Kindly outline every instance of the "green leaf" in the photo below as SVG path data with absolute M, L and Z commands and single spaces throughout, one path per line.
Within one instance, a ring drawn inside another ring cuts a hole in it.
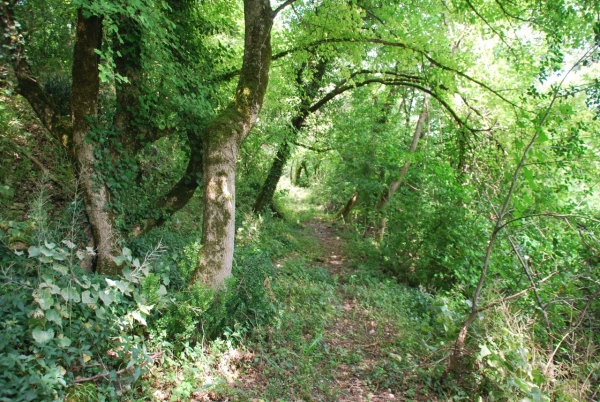
M 488 345 L 483 344 L 481 345 L 480 346 L 480 351 L 478 357 L 480 360 L 492 354 L 492 353 L 487 346 Z
M 55 271 L 59 272 L 62 275 L 67 275 L 69 271 L 67 267 L 63 265 L 56 263 L 54 263 L 52 267 Z
M 115 263 L 117 266 L 121 266 L 125 260 L 125 258 L 121 256 L 113 256 L 112 258 Z
M 141 312 L 147 315 L 150 314 L 151 309 L 155 306 L 152 305 L 148 306 L 142 304 L 138 304 L 138 308 L 139 308 Z
M 54 331 L 51 329 L 45 331 L 39 327 L 38 327 L 33 330 L 32 335 L 35 341 L 41 344 L 47 343 L 49 341 L 54 338 Z
M 168 275 L 164 274 L 161 277 L 164 284 L 164 285 L 168 286 L 170 283 L 170 279 Z
M 98 292 L 98 294 L 99 298 L 103 301 L 106 306 L 108 306 L 113 302 L 115 301 L 115 297 L 113 293 L 108 288 Z
M 40 253 L 40 248 L 38 247 L 30 247 L 28 250 L 29 256 L 30 258 L 38 256 Z
M 55 322 L 57 325 L 62 326 L 62 319 L 58 311 L 54 309 L 49 309 L 45 314 L 46 319 L 50 321 Z
M 57 338 L 58 343 L 61 347 L 65 348 L 71 345 L 72 341 L 67 337 L 60 334 Z
M 63 240 L 62 243 L 66 245 L 68 248 L 72 250 L 73 249 L 76 247 L 76 244 L 75 244 L 69 240 Z
M 0 185 L 0 196 L 2 196 L 8 198 L 12 198 L 14 195 L 14 190 L 8 186 L 6 185 Z
M 76 253 L 77 258 L 81 261 L 82 261 L 86 258 L 86 254 L 85 251 L 81 250 L 77 250 Z
M 71 300 L 72 301 L 76 302 L 80 302 L 80 296 L 77 290 L 78 289 L 76 289 L 72 287 L 67 287 L 69 288 L 62 289 L 61 292 L 62 297 L 67 301 Z
M 523 168 L 523 175 L 528 182 L 530 187 L 532 190 L 536 190 L 537 188 L 537 186 L 535 184 L 535 183 L 532 171 L 526 168 Z
M 92 295 L 90 291 L 83 291 L 81 295 L 82 302 L 86 304 L 96 304 L 98 299 L 98 295 Z
M 44 310 L 48 310 L 54 304 L 54 300 L 51 293 L 50 289 L 45 288 L 43 289 L 39 289 L 33 292 L 33 296 L 36 303 L 38 303 L 40 307 Z
M 99 319 L 103 319 L 106 318 L 106 311 L 104 307 L 100 306 L 97 308 L 96 309 L 96 315 Z
M 143 325 L 146 326 L 146 320 L 142 316 L 140 311 L 135 311 L 131 313 L 131 316 L 137 321 Z

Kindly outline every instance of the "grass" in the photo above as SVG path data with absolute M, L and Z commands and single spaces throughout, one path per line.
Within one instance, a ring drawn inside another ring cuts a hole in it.
M 221 397 L 239 401 L 286 401 L 291 400 L 324 401 L 355 400 L 356 395 L 382 400 L 393 398 L 436 400 L 435 396 L 426 396 L 432 388 L 423 383 L 414 369 L 428 357 L 415 354 L 418 349 L 431 356 L 432 352 L 421 339 L 427 339 L 425 333 L 430 333 L 431 307 L 433 303 L 431 296 L 384 279 L 374 268 L 365 266 L 356 267 L 354 261 L 348 258 L 344 233 L 338 230 L 334 222 L 318 208 L 310 204 L 310 192 L 305 189 L 291 187 L 280 196 L 279 205 L 288 219 L 288 223 L 275 223 L 294 239 L 293 246 L 276 260 L 278 274 L 273 286 L 274 295 L 278 302 L 278 316 L 269 324 L 258 328 L 243 342 L 254 355 L 252 363 L 244 367 L 245 373 Z M 416 295 L 422 299 L 418 307 L 415 302 Z

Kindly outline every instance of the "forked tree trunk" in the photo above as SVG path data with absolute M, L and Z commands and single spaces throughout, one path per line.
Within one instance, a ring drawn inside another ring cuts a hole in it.
M 234 245 L 235 227 L 235 179 L 237 154 L 242 143 L 255 123 L 263 102 L 268 83 L 269 71 L 272 52 L 270 34 L 274 15 L 268 0 L 244 0 L 245 30 L 244 58 L 236 93 L 232 103 L 209 124 L 203 134 L 203 198 L 204 202 L 203 217 L 203 230 L 198 263 L 192 275 L 190 284 L 199 283 L 217 289 L 222 287 L 225 279 L 231 275 Z
M 72 75 L 73 84 L 71 101 L 73 134 L 71 150 L 77 165 L 79 182 L 83 193 L 83 200 L 92 231 L 96 253 L 96 272 L 103 274 L 118 274 L 118 268 L 112 258 L 115 244 L 113 231 L 114 225 L 113 217 L 109 209 L 109 194 L 103 179 L 95 170 L 96 159 L 94 153 L 94 143 L 87 138 L 92 125 L 91 120 L 98 117 L 99 75 L 99 57 L 95 50 L 101 48 L 102 34 L 102 18 L 95 16 L 85 18 L 80 8 L 78 16 Z

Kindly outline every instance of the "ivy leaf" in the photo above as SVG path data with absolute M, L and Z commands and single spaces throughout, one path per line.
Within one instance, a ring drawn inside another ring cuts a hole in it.
M 71 300 L 72 301 L 76 302 L 80 302 L 80 296 L 78 292 L 75 288 L 71 287 L 64 289 L 61 290 L 61 294 L 63 298 L 67 301 Z
M 28 251 L 29 255 L 30 258 L 38 256 L 40 253 L 40 248 L 38 247 L 30 247 Z
M 35 341 L 41 344 L 47 343 L 49 341 L 54 338 L 54 331 L 51 329 L 45 331 L 39 327 L 38 327 L 33 330 L 32 335 Z
M 68 269 L 66 266 L 56 263 L 54 263 L 52 268 L 56 271 L 60 273 L 62 275 L 67 275 L 68 273 Z
M 51 293 L 50 289 L 44 287 L 44 289 L 33 291 L 33 295 L 35 302 L 39 304 L 40 308 L 44 310 L 48 310 L 54 304 L 54 300 Z
M 71 345 L 72 341 L 68 337 L 64 336 L 62 334 L 57 337 L 58 345 L 64 348 L 65 348 Z
M 483 344 L 481 345 L 480 346 L 480 351 L 478 357 L 481 360 L 485 357 L 492 354 L 492 353 L 487 346 L 488 345 Z
M 142 304 L 138 304 L 138 308 L 139 308 L 141 312 L 147 315 L 150 314 L 151 309 L 155 306 L 152 305 L 148 306 Z
M 113 256 L 112 258 L 114 262 L 115 262 L 117 266 L 121 266 L 126 260 L 126 257 L 120 256 Z
M 62 319 L 59 314 L 57 310 L 53 309 L 49 309 L 45 314 L 46 319 L 50 321 L 55 322 L 57 325 L 62 326 Z
M 66 245 L 68 248 L 72 250 L 73 249 L 76 247 L 76 244 L 75 244 L 69 240 L 63 240 L 62 243 Z
M 76 255 L 80 261 L 82 261 L 86 258 L 86 254 L 85 251 L 82 250 L 78 250 L 76 253 Z
M 103 301 L 106 306 L 109 306 L 115 299 L 114 294 L 109 290 L 111 289 L 104 289 L 98 293 L 99 298 Z
M 142 316 L 140 311 L 135 311 L 131 313 L 131 316 L 137 321 L 143 325 L 146 326 L 146 320 Z
M 163 274 L 161 277 L 164 284 L 164 285 L 168 286 L 170 283 L 170 277 L 169 279 L 168 275 Z
M 98 299 L 98 297 L 96 294 L 95 296 L 90 293 L 90 291 L 83 291 L 81 295 L 82 303 L 89 304 L 96 304 Z
M 106 316 L 106 310 L 104 309 L 105 308 L 101 306 L 96 309 L 96 316 L 100 319 L 104 319 Z

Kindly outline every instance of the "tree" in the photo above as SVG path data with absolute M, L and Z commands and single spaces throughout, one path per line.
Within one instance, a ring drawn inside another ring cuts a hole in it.
M 192 275 L 192 282 L 198 282 L 217 288 L 221 287 L 224 281 L 231 273 L 234 247 L 235 225 L 235 178 L 237 157 L 240 147 L 255 123 L 261 108 L 267 88 L 272 53 L 271 46 L 271 31 L 274 14 L 268 0 L 244 0 L 245 31 L 243 63 L 235 95 L 233 101 L 207 125 L 202 136 L 203 152 L 203 231 L 198 264 Z
M 71 119 L 61 115 L 60 110 L 41 86 L 39 82 L 32 77 L 30 64 L 25 57 L 25 49 L 22 36 L 15 18 L 13 8 L 17 2 L 4 2 L 0 5 L 2 12 L 2 29 L 5 42 L 17 81 L 17 90 L 30 104 L 44 125 L 68 150 L 77 171 L 90 224 L 97 256 L 97 271 L 106 274 L 114 274 L 117 269 L 112 257 L 114 245 L 113 218 L 108 208 L 109 192 L 102 182 L 98 183 L 94 166 L 97 161 L 93 145 L 88 142 L 86 138 L 90 133 L 92 122 L 97 116 L 100 83 L 99 74 L 99 56 L 95 51 L 100 48 L 102 41 L 102 17 L 86 14 L 82 9 L 78 9 L 72 73 L 73 86 L 71 92 Z

